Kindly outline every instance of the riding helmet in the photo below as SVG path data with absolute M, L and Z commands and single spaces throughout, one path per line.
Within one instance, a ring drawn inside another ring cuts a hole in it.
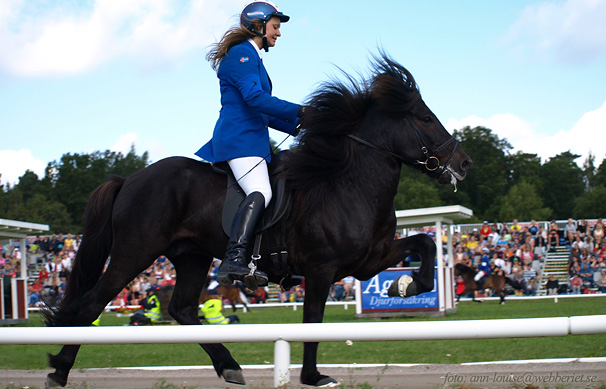
M 253 32 L 252 22 L 256 19 L 261 19 L 264 23 L 270 20 L 274 16 L 278 17 L 281 22 L 286 22 L 291 18 L 288 16 L 283 14 L 276 5 L 268 1 L 254 1 L 245 6 L 240 16 L 240 22 L 244 27 Z

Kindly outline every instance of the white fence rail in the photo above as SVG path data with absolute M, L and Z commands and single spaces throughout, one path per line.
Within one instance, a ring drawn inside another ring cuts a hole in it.
M 172 326 L 102 327 L 18 327 L 0 328 L 0 344 L 40 345 L 87 344 L 124 344 L 235 343 L 274 342 L 274 384 L 276 388 L 290 382 L 290 342 L 365 341 L 441 340 L 464 339 L 538 337 L 547 337 L 588 334 L 606 334 L 606 315 L 568 317 L 485 320 L 395 322 L 278 324 L 246 324 L 234 326 L 181 326 L 177 328 Z

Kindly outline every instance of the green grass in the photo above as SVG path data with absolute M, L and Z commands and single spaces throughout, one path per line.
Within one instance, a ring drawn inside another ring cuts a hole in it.
M 500 360 L 606 356 L 606 335 L 578 335 L 563 337 L 430 341 L 374 342 L 355 342 L 350 347 L 343 342 L 327 342 L 320 344 L 317 363 L 455 363 Z M 469 320 L 569 316 L 606 314 L 606 296 L 598 298 L 559 299 L 558 303 L 548 300 L 509 301 L 503 307 L 495 301 L 488 301 L 482 304 L 467 302 L 458 303 L 458 311 L 441 318 L 424 317 L 380 319 L 355 319 L 355 309 L 346 310 L 339 306 L 328 306 L 324 322 L 396 321 L 445 320 Z M 84 345 L 80 350 L 74 368 L 148 366 L 210 365 L 210 358 L 195 344 L 159 344 L 155 345 Z M 57 353 L 61 346 L 0 345 L 0 368 L 11 369 L 47 369 L 46 353 Z M 282 323 L 300 323 L 302 319 L 302 308 L 295 311 L 290 308 L 262 308 L 245 313 L 237 312 L 243 324 Z M 273 364 L 273 343 L 235 343 L 227 345 L 235 359 L 242 365 L 255 364 Z M 128 317 L 118 317 L 114 314 L 103 314 L 101 325 L 119 326 L 128 322 Z M 291 343 L 291 363 L 302 363 L 302 343 Z M 29 326 L 42 326 L 39 315 L 32 315 Z

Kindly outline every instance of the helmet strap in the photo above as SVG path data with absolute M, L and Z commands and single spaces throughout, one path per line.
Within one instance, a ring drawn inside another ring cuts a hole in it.
M 263 32 L 262 36 L 263 48 L 265 52 L 268 52 L 269 46 L 268 48 L 268 43 L 266 35 L 266 21 L 263 21 Z
M 256 30 L 251 28 L 250 31 L 254 33 L 262 38 L 262 42 L 263 48 L 265 52 L 268 52 L 269 46 L 268 48 L 268 43 L 266 35 L 266 21 L 263 21 L 263 31 L 262 33 Z

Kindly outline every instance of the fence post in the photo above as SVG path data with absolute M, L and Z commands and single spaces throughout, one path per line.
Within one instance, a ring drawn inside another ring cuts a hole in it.
M 290 344 L 287 340 L 280 339 L 274 342 L 274 387 L 280 387 L 285 385 L 290 382 Z

